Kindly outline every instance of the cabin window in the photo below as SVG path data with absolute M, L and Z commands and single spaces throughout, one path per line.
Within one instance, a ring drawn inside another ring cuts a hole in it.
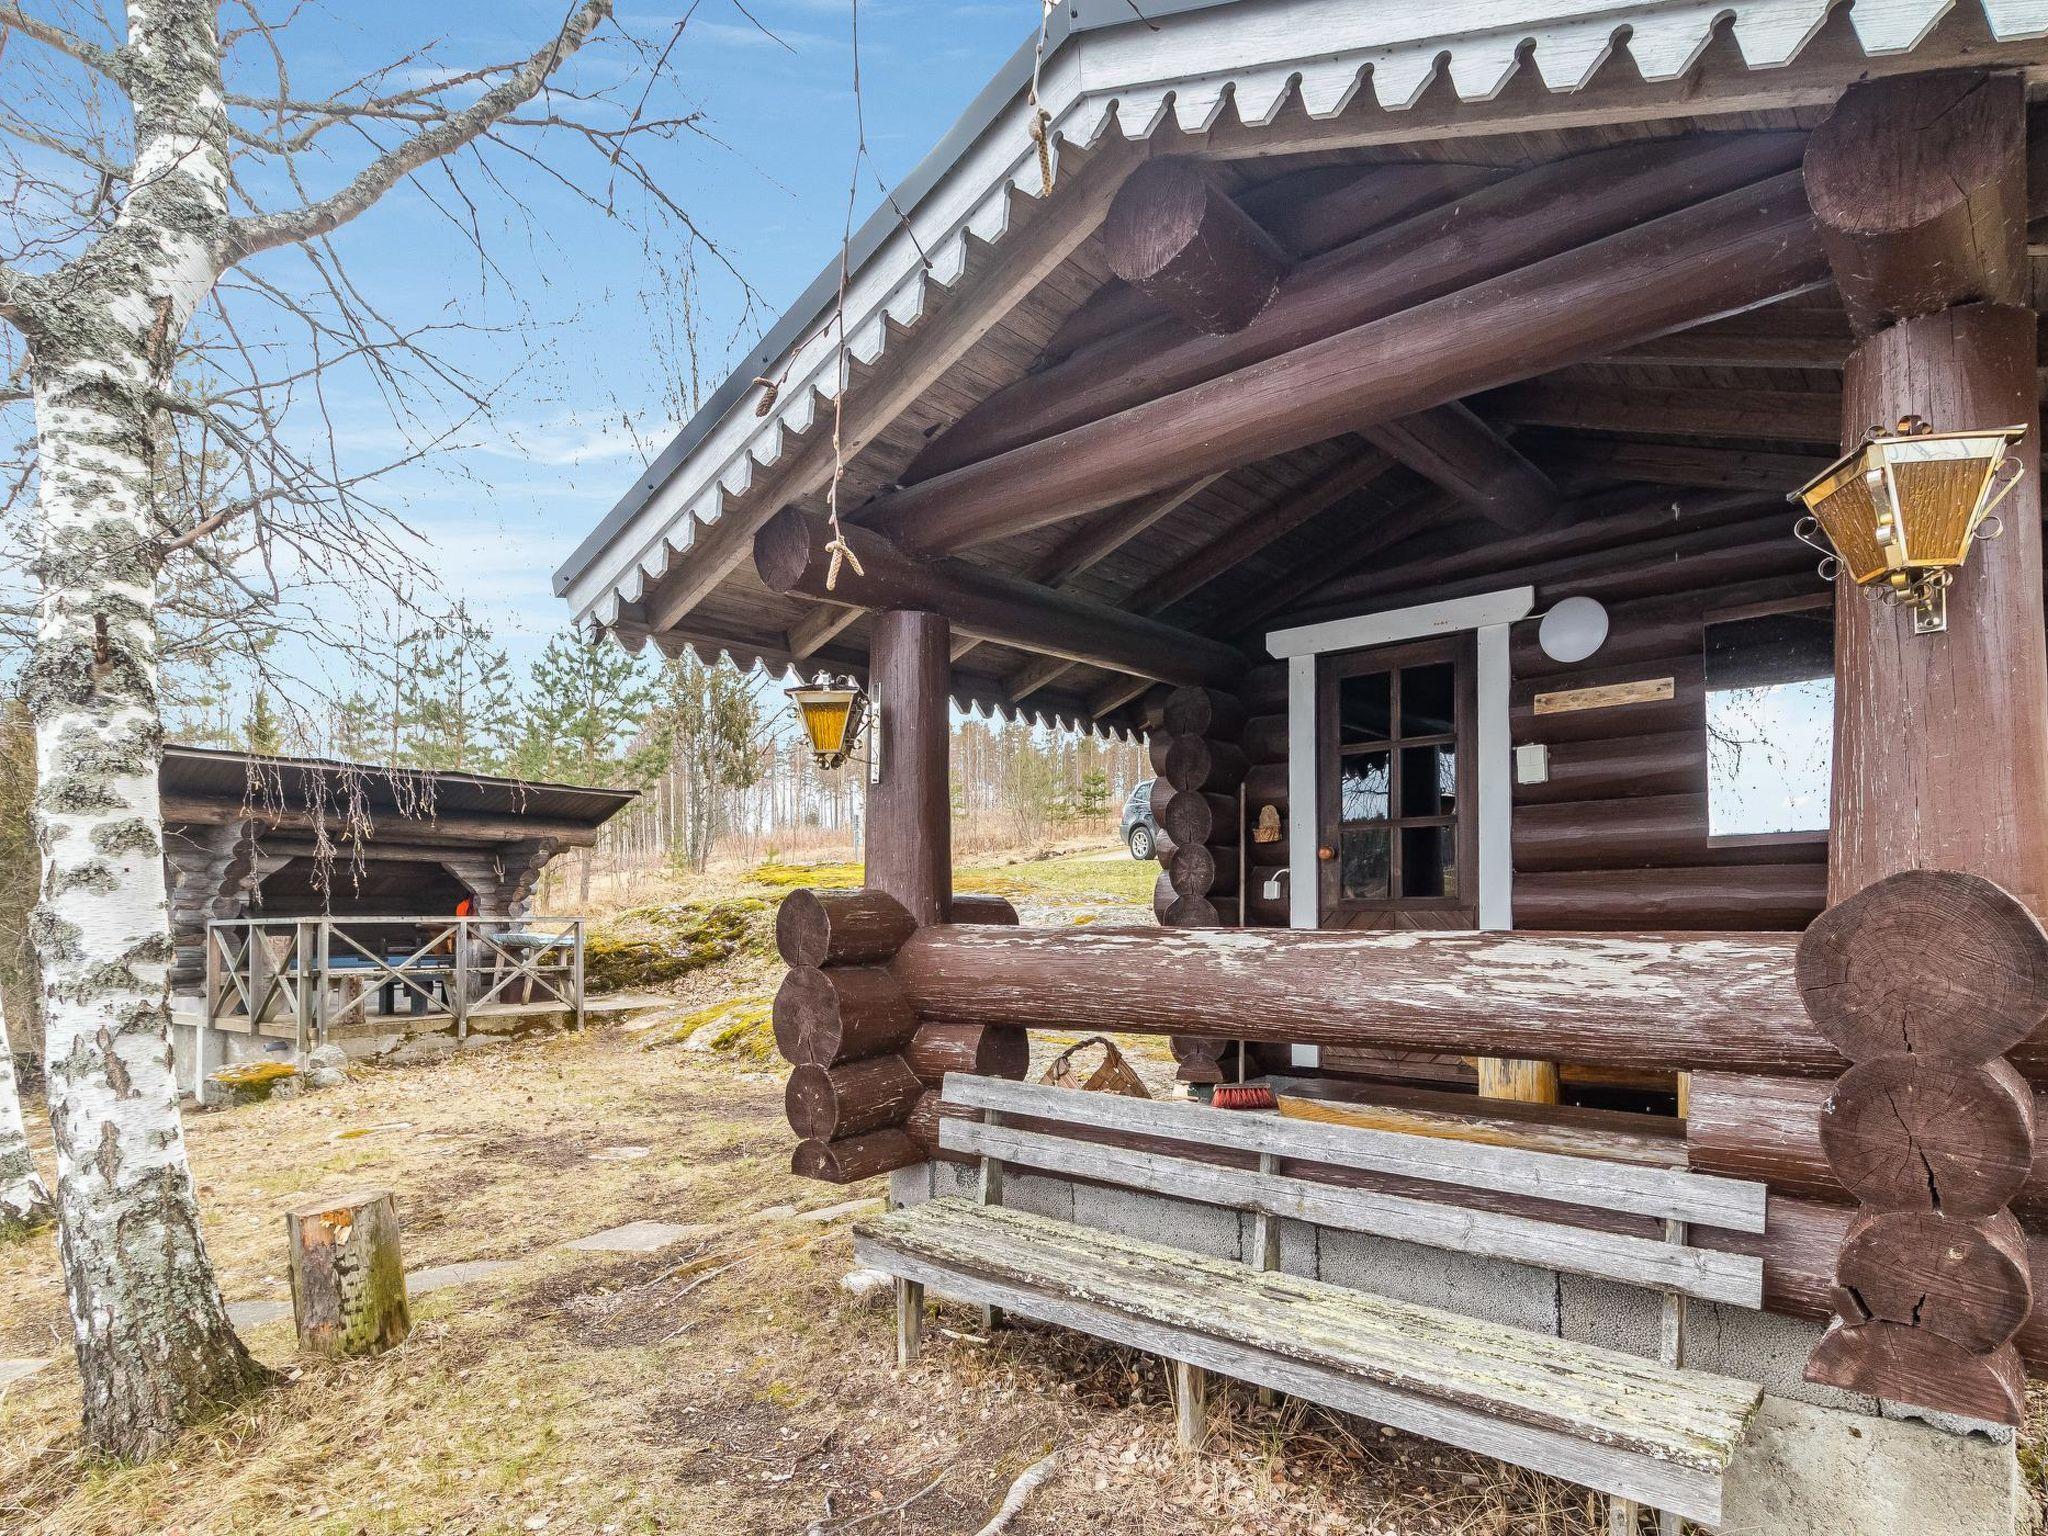
M 1462 639 L 1329 656 L 1323 672 L 1324 762 L 1323 846 L 1330 850 L 1323 873 L 1325 913 L 1367 920 L 1407 912 L 1438 911 L 1451 920 L 1473 901 L 1469 798 L 1472 719 L 1470 641 Z
M 1706 625 L 1704 666 L 1710 838 L 1719 840 L 1824 833 L 1829 826 L 1834 694 L 1833 618 L 1825 602 L 1788 611 L 1752 612 L 1711 620 Z

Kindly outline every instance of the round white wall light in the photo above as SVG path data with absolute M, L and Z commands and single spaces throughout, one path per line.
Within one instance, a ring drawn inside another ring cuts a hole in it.
M 1563 663 L 1574 663 L 1587 659 L 1598 651 L 1608 635 L 1609 621 L 1607 611 L 1599 601 L 1589 597 L 1576 596 L 1564 599 L 1545 613 L 1539 624 L 1539 644 L 1544 654 L 1551 660 Z

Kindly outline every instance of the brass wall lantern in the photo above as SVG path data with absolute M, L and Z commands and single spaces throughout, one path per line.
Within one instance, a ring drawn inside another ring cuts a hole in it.
M 1910 608 L 1916 635 L 1945 631 L 1947 590 L 1976 538 L 1996 538 L 2003 528 L 1991 514 L 2018 484 L 2025 468 L 2013 448 L 2024 438 L 2026 427 L 1937 432 L 1918 416 L 1906 416 L 1893 431 L 1872 427 L 1861 443 L 1788 498 L 1809 512 L 1794 525 L 1795 536 L 1825 554 L 1819 571 L 1826 581 L 1845 570 L 1853 581 L 1881 599 Z
M 784 690 L 794 704 L 819 769 L 832 770 L 843 766 L 857 744 L 870 706 L 868 696 L 850 676 L 836 683 L 827 674 L 821 674 L 814 684 Z

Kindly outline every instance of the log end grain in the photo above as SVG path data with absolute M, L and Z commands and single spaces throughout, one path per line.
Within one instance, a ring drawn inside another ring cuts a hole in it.
M 1977 1067 L 1931 1058 L 1886 1055 L 1857 1064 L 1841 1077 L 1822 1109 L 1820 1139 L 1833 1173 L 1863 1203 L 1885 1210 L 1937 1210 L 1960 1220 L 1989 1216 L 2007 1205 L 2026 1181 L 2033 1164 L 2033 1095 L 2015 1069 L 2003 1060 Z
M 2025 1378 L 2020 1355 L 2010 1343 L 1986 1355 L 1975 1355 L 1935 1333 L 1886 1321 L 1832 1325 L 1810 1356 L 1804 1372 L 1807 1381 L 2016 1427 L 2024 1420 Z

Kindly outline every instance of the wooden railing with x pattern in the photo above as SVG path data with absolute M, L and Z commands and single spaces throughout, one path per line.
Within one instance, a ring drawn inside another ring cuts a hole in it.
M 252 1030 L 289 1018 L 301 1051 L 341 1033 L 405 1032 L 427 1019 L 452 1019 L 457 1039 L 466 1039 L 472 1018 L 482 1009 L 515 1005 L 554 1005 L 570 1012 L 578 1029 L 585 1023 L 585 931 L 583 918 L 426 917 L 412 916 L 214 920 L 207 927 L 205 1000 L 210 1024 L 245 1019 Z

